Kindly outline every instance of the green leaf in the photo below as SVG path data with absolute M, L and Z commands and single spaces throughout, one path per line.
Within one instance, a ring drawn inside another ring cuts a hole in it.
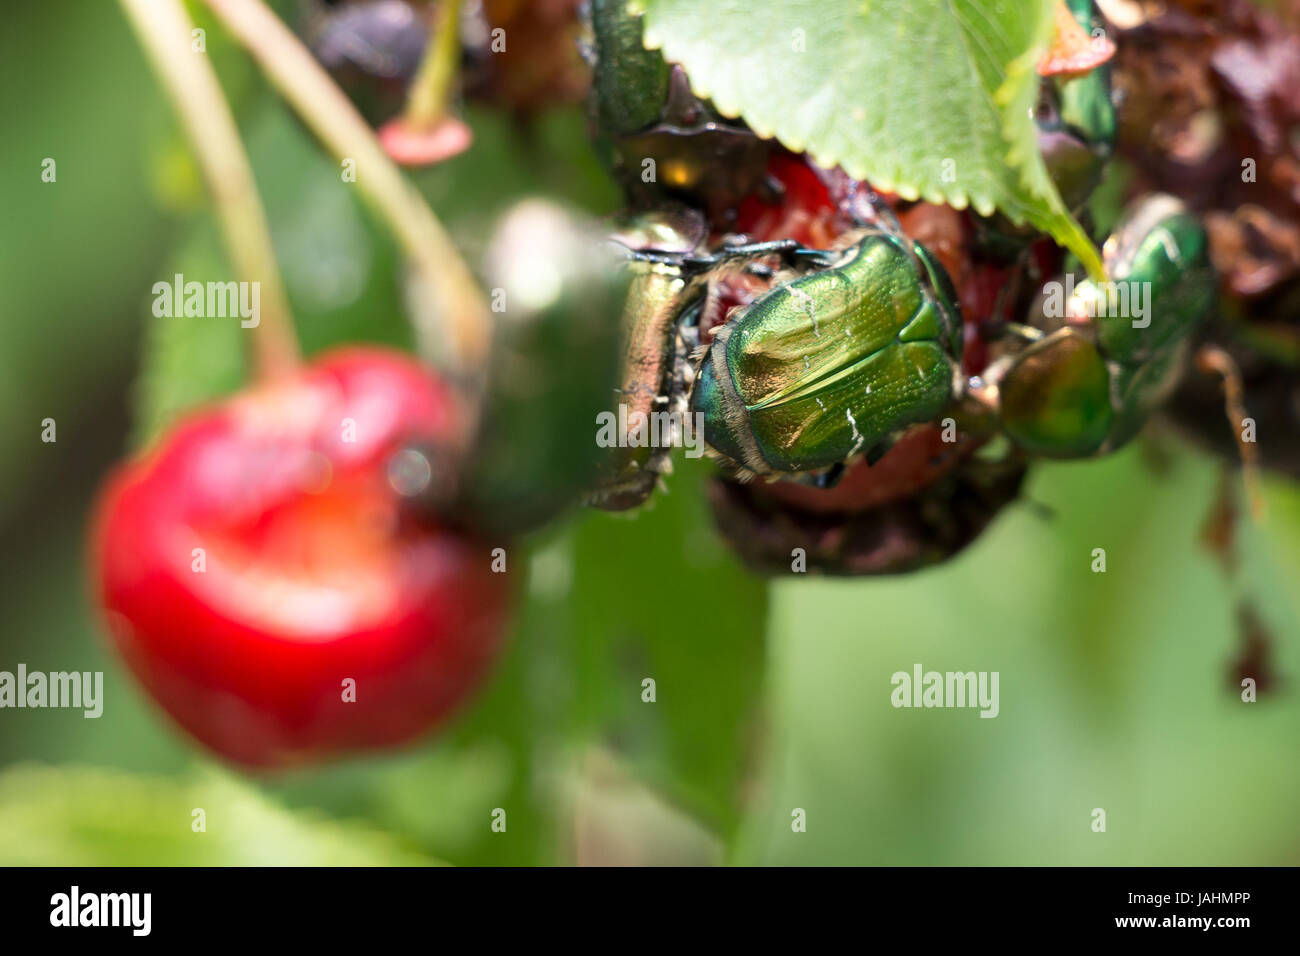
M 50 768 L 24 764 L 0 774 L 0 864 L 29 866 L 232 865 L 428 865 L 438 862 L 410 849 L 397 838 L 363 824 L 331 821 L 306 811 L 291 812 L 262 797 L 255 788 L 217 770 L 186 780 L 130 774 L 119 771 L 84 767 Z
M 983 216 L 999 210 L 1018 223 L 1028 221 L 1074 251 L 1092 273 L 1101 275 L 1102 265 L 1095 246 L 1065 207 L 1039 151 L 1031 112 L 1039 82 L 1035 67 L 1052 34 L 1051 0 L 638 0 L 646 15 L 646 43 L 686 68 L 696 95 L 709 98 L 724 115 L 742 117 L 760 136 L 773 137 L 824 166 L 841 165 L 852 175 L 905 197 L 964 208 L 969 204 Z
M 666 493 L 660 491 L 643 510 L 622 518 L 591 512 L 580 522 L 564 551 L 549 556 L 550 566 L 573 568 L 564 618 L 549 617 L 572 636 L 575 678 L 570 715 L 626 760 L 660 791 L 722 835 L 729 835 L 738 823 L 740 790 L 751 768 L 762 690 L 767 604 L 767 583 L 744 570 L 713 531 L 704 484 L 712 470 L 700 461 L 678 460 Z M 548 555 L 542 554 L 534 568 L 534 601 L 545 600 Z M 645 702 L 645 679 L 654 679 L 655 702 Z

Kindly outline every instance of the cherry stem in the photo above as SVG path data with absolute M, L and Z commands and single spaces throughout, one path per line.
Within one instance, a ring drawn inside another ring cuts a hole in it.
M 260 313 L 253 340 L 253 357 L 258 381 L 273 381 L 292 375 L 301 360 L 289 304 L 274 251 L 265 214 L 239 132 L 207 54 L 194 49 L 194 26 L 180 0 L 119 0 L 169 98 L 205 177 L 228 256 L 241 279 L 259 284 Z
M 446 114 L 458 71 L 461 48 L 460 37 L 461 0 L 442 0 L 437 24 L 431 31 L 430 39 L 419 69 L 410 89 L 404 113 L 406 124 L 416 130 L 432 129 Z
M 409 300 L 412 304 L 413 322 L 422 353 L 435 355 L 469 395 L 474 413 L 486 371 L 493 322 L 487 300 L 454 243 L 424 199 L 398 169 L 358 111 L 291 30 L 259 0 L 203 0 L 255 60 L 271 83 L 336 158 L 352 166 L 360 192 L 395 235 L 411 266 Z

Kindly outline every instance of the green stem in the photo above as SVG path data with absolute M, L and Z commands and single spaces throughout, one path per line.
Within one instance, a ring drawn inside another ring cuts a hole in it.
M 194 26 L 180 0 L 119 0 L 165 90 L 192 147 L 209 188 L 228 257 L 242 280 L 259 284 L 260 317 L 252 343 L 258 380 L 273 380 L 291 375 L 299 364 L 299 351 L 287 298 L 252 171 L 236 125 L 208 56 L 192 49 Z
M 295 35 L 259 0 L 205 0 L 206 4 L 251 55 L 273 85 L 336 158 L 355 163 L 356 184 L 376 212 L 392 231 L 411 266 L 413 321 L 423 351 L 437 355 L 475 399 L 486 371 L 492 324 L 489 306 L 469 267 L 420 193 L 409 183 L 383 149 L 366 121 Z
M 404 115 L 407 125 L 415 129 L 431 129 L 446 115 L 458 71 L 461 48 L 460 39 L 461 0 L 443 0 L 436 25 L 432 30 L 428 47 L 409 93 Z

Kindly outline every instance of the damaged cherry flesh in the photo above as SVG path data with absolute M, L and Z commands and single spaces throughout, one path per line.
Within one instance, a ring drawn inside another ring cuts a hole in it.
M 499 648 L 507 596 L 505 574 L 493 574 L 488 546 L 409 518 L 403 495 L 428 478 L 428 468 L 404 458 L 411 443 L 430 448 L 453 440 L 459 428 L 454 394 L 413 359 L 384 349 L 351 347 L 326 355 L 283 383 L 260 386 L 184 419 L 143 456 L 119 469 L 102 493 L 92 542 L 97 591 L 116 645 L 141 683 L 181 727 L 219 754 L 241 764 L 267 766 L 301 763 L 337 753 L 400 744 L 438 723 L 475 688 Z

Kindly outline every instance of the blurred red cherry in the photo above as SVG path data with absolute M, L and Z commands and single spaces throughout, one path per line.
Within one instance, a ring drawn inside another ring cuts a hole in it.
M 353 346 L 326 355 L 283 383 L 262 385 L 184 419 L 147 453 L 118 470 L 101 494 L 92 542 L 96 583 L 114 642 L 149 694 L 189 733 L 231 762 L 272 767 L 401 743 L 437 724 L 477 686 L 500 646 L 507 595 L 506 575 L 493 573 L 488 546 L 410 518 L 402 500 L 430 481 L 429 461 L 409 447 L 435 447 L 457 439 L 456 398 L 430 372 L 402 353 Z

